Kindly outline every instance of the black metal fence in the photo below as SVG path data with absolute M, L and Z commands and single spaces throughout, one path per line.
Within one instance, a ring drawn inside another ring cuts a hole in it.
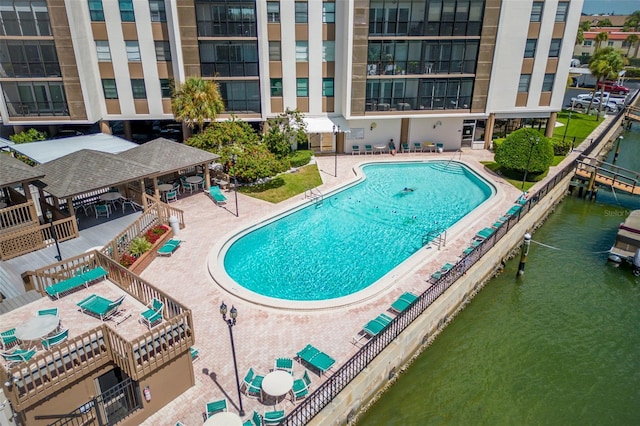
M 486 239 L 470 253 L 462 257 L 448 273 L 444 274 L 415 301 L 409 308 L 397 315 L 385 329 L 362 346 L 359 351 L 348 360 L 312 393 L 289 413 L 282 424 L 287 425 L 305 425 L 326 406 L 393 341 L 403 331 L 451 286 L 458 279 L 463 275 L 503 237 L 523 216 L 527 214 L 533 205 L 542 199 L 568 175 L 574 172 L 576 165 L 575 160 L 555 174 L 553 178 L 531 196 L 518 212 L 502 224 L 490 237 Z M 584 148 L 582 156 L 589 155 L 614 126 L 619 126 L 619 120 L 625 112 L 621 110 L 616 117 L 598 137 L 590 140 L 588 146 Z

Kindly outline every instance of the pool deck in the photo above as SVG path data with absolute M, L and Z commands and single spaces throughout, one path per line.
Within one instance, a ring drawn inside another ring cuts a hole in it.
M 239 217 L 235 216 L 234 192 L 224 192 L 228 199 L 226 206 L 218 207 L 205 194 L 183 198 L 172 205 L 184 210 L 186 226 L 178 236 L 184 242 L 172 257 L 155 259 L 141 276 L 170 294 L 193 311 L 196 343 L 201 358 L 193 364 L 197 384 L 145 421 L 144 425 L 175 424 L 178 420 L 187 425 L 202 424 L 205 402 L 227 398 L 230 411 L 238 412 L 238 403 L 229 336 L 226 324 L 220 319 L 219 308 L 222 301 L 238 309 L 238 323 L 233 329 L 240 381 L 250 366 L 259 374 L 266 375 L 272 368 L 277 357 L 292 357 L 309 342 L 337 360 L 334 370 L 350 358 L 359 348 L 350 342 L 367 322 L 388 309 L 392 302 L 405 291 L 422 292 L 427 288 L 430 275 L 447 262 L 455 263 L 478 230 L 491 225 L 513 205 L 521 192 L 498 177 L 485 171 L 480 161 L 491 161 L 494 155 L 490 151 L 468 149 L 454 158 L 470 166 L 496 187 L 497 195 L 448 231 L 446 246 L 440 250 L 436 247 L 422 249 L 388 276 L 389 284 L 386 289 L 370 296 L 365 302 L 334 308 L 328 304 L 323 309 L 310 311 L 279 309 L 253 304 L 228 293 L 214 282 L 208 270 L 208 260 L 213 249 L 223 238 L 275 213 L 291 208 L 305 200 L 302 194 L 276 205 L 238 194 Z M 355 179 L 354 167 L 359 163 L 373 161 L 439 159 L 448 160 L 454 157 L 454 153 L 428 153 L 361 155 L 338 155 L 337 177 L 334 176 L 334 156 L 316 157 L 324 184 L 318 187 L 324 194 Z M 242 401 L 247 419 L 255 409 L 261 414 L 274 408 L 243 395 Z M 310 372 L 313 389 L 326 378 Z M 294 374 L 297 379 L 304 373 L 304 366 L 294 361 Z M 279 404 L 279 408 L 289 412 L 294 404 L 287 400 Z

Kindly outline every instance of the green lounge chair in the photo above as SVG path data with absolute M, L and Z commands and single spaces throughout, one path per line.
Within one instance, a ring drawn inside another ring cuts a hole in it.
M 15 328 L 14 328 L 7 330 L 0 333 L 0 343 L 2 344 L 2 348 L 5 350 L 12 346 L 13 346 L 18 343 L 18 339 L 15 335 Z
M 92 294 L 77 304 L 82 312 L 98 317 L 102 321 L 106 321 L 118 312 L 119 308 L 125 297 L 124 295 L 114 301 L 102 297 L 94 294 Z
M 405 310 L 419 297 L 409 292 L 405 292 L 397 299 L 393 302 L 391 306 L 391 310 L 397 313 L 403 312 Z
M 316 369 L 322 374 L 328 370 L 334 365 L 336 361 L 331 357 L 327 354 L 321 351 L 310 344 L 308 344 L 304 349 L 297 353 L 297 356 L 302 360 Z
M 277 358 L 275 361 L 274 370 L 281 370 L 289 372 L 291 374 L 293 374 L 293 360 L 290 358 Z
M 215 414 L 222 412 L 227 411 L 227 401 L 226 399 L 222 399 L 222 400 L 210 402 L 206 404 L 206 417 L 208 418 Z
M 285 417 L 285 411 L 283 410 L 279 410 L 277 411 L 265 412 L 263 418 L 264 418 L 264 422 L 266 425 L 270 425 L 279 424 Z
M 310 388 L 311 384 L 311 380 L 306 369 L 301 379 L 296 379 L 293 384 L 292 389 L 293 395 L 296 400 L 302 398 L 306 397 L 309 393 Z
M 226 204 L 227 200 L 226 196 L 223 194 L 218 186 L 211 186 L 208 193 L 210 197 L 217 205 L 221 205 Z
M 161 247 L 158 250 L 158 255 L 163 256 L 171 256 L 180 245 L 182 241 L 177 239 L 170 239 Z
M 48 350 L 50 347 L 61 343 L 67 340 L 69 331 L 70 330 L 66 329 L 55 335 L 48 338 L 42 340 L 42 344 L 43 348 Z
M 378 334 L 387 327 L 392 320 L 392 318 L 385 314 L 381 314 L 373 320 L 369 321 L 363 328 L 363 330 L 368 336 L 372 337 Z
M 264 376 L 259 375 L 255 374 L 254 370 L 250 367 L 243 380 L 246 396 L 252 396 L 256 397 L 260 396 L 261 389 L 262 383 Z
M 514 216 L 518 214 L 522 208 L 522 205 L 515 205 L 511 207 L 506 214 L 506 216 Z
M 10 366 L 20 363 L 29 361 L 36 353 L 36 349 L 32 348 L 27 350 L 24 350 L 20 348 L 15 348 L 12 352 L 8 353 L 1 353 L 2 356 L 9 365 Z
M 140 321 L 150 329 L 155 325 L 161 323 L 163 320 L 163 310 L 164 304 L 154 297 L 151 302 L 147 305 L 148 309 L 142 312 L 141 311 L 141 316 Z
M 475 239 L 484 240 L 489 238 L 496 231 L 495 229 L 486 227 L 480 231 L 476 234 Z
M 475 248 L 470 246 L 471 247 L 466 248 L 463 252 L 463 255 L 468 255 L 472 253 Z
M 441 267 L 441 271 L 444 273 L 445 273 L 452 269 L 454 265 L 453 265 L 450 263 L 446 263 Z
M 47 309 L 39 310 L 37 313 L 38 317 L 39 316 L 49 315 L 58 316 L 58 308 L 50 308 L 52 309 Z

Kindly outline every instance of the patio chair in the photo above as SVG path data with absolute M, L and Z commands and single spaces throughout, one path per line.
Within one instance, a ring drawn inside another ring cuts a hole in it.
M 122 209 L 123 215 L 125 212 L 125 208 L 127 205 L 132 208 L 133 211 L 136 212 L 137 208 L 144 209 L 139 205 L 131 199 L 127 198 L 123 198 L 122 201 Z
M 441 143 L 436 143 L 436 152 L 440 152 L 439 153 L 443 152 L 444 148 L 444 145 Z
M 274 370 L 281 370 L 289 372 L 291 374 L 293 374 L 293 360 L 290 358 L 277 358 L 275 361 Z
M 222 399 L 222 400 L 210 402 L 206 404 L 206 417 L 208 418 L 215 414 L 222 412 L 227 411 L 227 401 L 226 399 Z
M 244 422 L 242 426 L 262 426 L 263 424 L 261 415 L 256 411 L 254 411 L 252 417 Z
M 283 410 L 279 410 L 277 411 L 265 412 L 263 416 L 264 421 L 265 425 L 276 425 L 280 423 L 285 417 L 285 411 Z
M 243 385 L 242 387 L 247 395 L 248 396 L 253 396 L 257 397 L 260 396 L 261 389 L 262 383 L 264 376 L 257 375 L 251 367 L 249 369 L 243 380 Z
M 419 142 L 414 142 L 413 145 L 413 152 L 422 152 L 422 144 Z
M 522 208 L 522 206 L 523 205 L 519 204 L 511 207 L 508 211 L 505 216 L 509 217 L 514 216 L 518 214 Z
M 406 153 L 410 152 L 410 148 L 408 143 L 402 143 L 401 146 L 401 151 L 402 153 Z
M 168 203 L 172 202 L 173 201 L 178 201 L 177 191 L 176 190 L 173 190 L 169 191 L 164 194 L 165 202 Z
M 180 179 L 181 184 L 183 189 L 183 193 L 187 191 L 189 191 L 190 194 L 193 194 L 193 190 L 198 188 L 194 188 L 194 185 L 193 185 L 186 181 L 186 177 L 184 176 L 183 175 Z
M 414 295 L 414 294 L 409 292 L 405 292 L 397 299 L 392 304 L 390 308 L 394 313 L 400 313 L 406 310 L 414 301 L 418 299 L 418 296 Z
M 111 211 L 110 206 L 106 204 L 96 204 L 95 206 L 96 218 L 100 218 L 98 217 L 103 216 L 109 218 Z
M 160 324 L 163 320 L 163 310 L 164 304 L 160 301 L 154 297 L 151 302 L 147 305 L 148 309 L 140 313 L 141 316 L 140 321 L 150 329 L 155 325 Z
M 292 387 L 292 392 L 295 400 L 297 400 L 306 397 L 309 393 L 311 382 L 310 378 L 306 369 L 302 377 L 302 378 L 295 380 Z
M 192 362 L 196 362 L 199 358 L 199 350 L 193 347 L 190 347 L 190 354 Z
M 479 240 L 484 240 L 488 238 L 495 233 L 496 229 L 487 227 L 480 231 L 475 235 L 474 239 Z
M 47 309 L 39 310 L 37 313 L 38 316 L 49 315 L 59 316 L 58 315 L 58 308 L 49 308 L 51 309 Z
M 361 153 L 361 151 L 359 145 L 352 145 L 352 149 L 351 154 L 353 155 L 357 154 L 360 155 Z
M 9 348 L 18 344 L 18 339 L 15 335 L 15 328 L 11 328 L 11 329 L 4 331 L 0 333 L 0 342 L 2 346 L 3 350 L 5 350 Z
M 211 186 L 209 189 L 208 194 L 215 204 L 220 205 L 226 204 L 227 200 L 226 196 L 223 194 L 218 186 Z
M 13 350 L 12 352 L 8 353 L 5 352 L 1 353 L 2 356 L 9 366 L 23 362 L 28 362 L 36 353 L 36 348 L 31 348 L 27 350 L 24 350 L 18 347 Z
M 93 294 L 78 303 L 77 304 L 82 312 L 97 317 L 102 321 L 106 321 L 119 312 L 119 308 L 125 298 L 126 294 L 113 301 L 94 294 Z
M 365 155 L 370 154 L 374 155 L 373 154 L 373 149 L 372 145 L 368 144 L 366 144 L 364 153 Z
M 305 362 L 316 369 L 322 374 L 328 370 L 334 365 L 336 361 L 332 357 L 316 348 L 312 345 L 308 344 L 305 348 L 297 353 L 297 357 L 301 360 Z
M 42 340 L 42 345 L 44 349 L 48 350 L 52 346 L 54 346 L 63 342 L 67 340 L 69 331 L 70 330 L 66 329 L 50 337 L 46 338 Z
M 170 239 L 158 249 L 158 255 L 163 256 L 171 256 L 180 245 L 182 241 L 178 239 Z
M 375 336 L 387 327 L 392 320 L 392 318 L 385 314 L 379 314 L 375 319 L 370 321 L 364 326 L 362 331 L 368 336 L 371 337 Z

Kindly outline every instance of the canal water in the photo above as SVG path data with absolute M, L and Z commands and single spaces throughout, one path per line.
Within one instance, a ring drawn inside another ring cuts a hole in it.
M 501 275 L 490 282 L 441 334 L 384 396 L 359 419 L 358 425 L 624 425 L 640 425 L 640 279 L 633 276 L 629 267 L 616 267 L 607 261 L 607 251 L 614 241 L 617 227 L 631 210 L 640 208 L 640 197 L 632 197 L 600 190 L 596 203 L 568 196 L 541 227 L 535 232 L 524 275 L 516 279 L 518 258 L 509 261 Z M 630 132 L 625 132 L 617 164 L 622 167 L 640 171 L 640 126 L 636 123 Z

